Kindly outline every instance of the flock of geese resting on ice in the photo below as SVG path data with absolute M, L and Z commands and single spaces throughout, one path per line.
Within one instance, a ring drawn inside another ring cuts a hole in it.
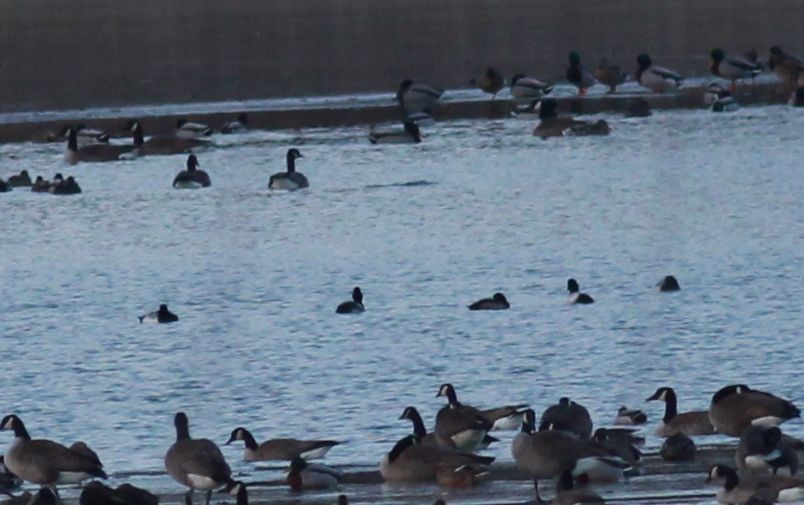
M 618 426 L 594 430 L 588 409 L 566 397 L 544 410 L 538 418 L 534 410 L 523 404 L 484 409 L 461 403 L 452 384 L 441 384 L 436 396 L 448 401 L 437 413 L 433 432 L 428 432 L 416 407 L 406 407 L 399 418 L 412 422 L 413 432 L 397 441 L 382 457 L 378 469 L 385 481 L 398 483 L 436 481 L 445 487 L 469 487 L 488 474 L 495 458 L 476 454 L 498 440 L 488 434 L 494 430 L 518 429 L 509 449 L 518 469 L 533 478 L 536 502 L 558 505 L 605 503 L 592 489 L 596 482 L 614 483 L 640 464 L 642 439 L 634 427 Z M 782 433 L 777 425 L 800 416 L 800 411 L 791 401 L 739 384 L 725 386 L 713 395 L 707 411 L 678 412 L 677 397 L 672 387 L 661 387 L 646 401 L 664 401 L 665 413 L 654 433 L 666 438 L 660 454 L 668 461 L 688 461 L 696 454 L 692 437 L 720 434 L 739 438 L 733 462 L 718 463 L 709 469 L 707 481 L 718 482 L 717 501 L 726 504 L 758 504 L 804 500 L 804 479 L 795 477 L 798 467 L 797 450 L 804 449 L 804 442 Z M 4 455 L 0 489 L 12 496 L 8 505 L 54 505 L 60 502 L 56 487 L 108 476 L 97 454 L 81 441 L 67 447 L 51 440 L 31 438 L 21 418 L 14 414 L 3 417 L 0 428 L 13 432 L 14 437 Z M 237 505 L 248 505 L 247 484 L 232 479 L 232 472 L 217 444 L 213 440 L 190 437 L 188 417 L 180 411 L 174 418 L 176 440 L 165 452 L 164 463 L 167 474 L 187 489 L 186 502 L 192 503 L 193 490 L 205 491 L 208 505 L 213 489 L 237 495 Z M 287 483 L 293 491 L 336 488 L 341 474 L 333 468 L 308 461 L 323 457 L 340 442 L 331 440 L 272 439 L 259 443 L 245 427 L 233 428 L 226 444 L 244 442 L 244 461 L 289 460 Z M 95 480 L 82 489 L 80 505 L 157 505 L 158 497 L 125 483 L 114 490 Z M 614 425 L 638 425 L 648 421 L 643 411 L 622 407 L 618 410 Z M 542 478 L 556 481 L 556 494 L 549 502 L 541 499 L 538 483 Z M 42 487 L 35 495 L 27 492 L 15 497 L 10 493 L 22 480 Z M 349 502 L 342 495 L 338 503 Z

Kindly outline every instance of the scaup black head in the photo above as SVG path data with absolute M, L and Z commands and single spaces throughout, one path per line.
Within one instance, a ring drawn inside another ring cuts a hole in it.
M 498 292 L 493 295 L 493 300 L 500 303 L 508 303 L 506 298 L 503 293 Z
M 646 68 L 651 66 L 652 65 L 652 61 L 649 55 L 645 53 L 643 53 L 638 55 L 636 60 L 640 68 Z
M 571 293 L 575 293 L 579 292 L 579 285 L 577 281 L 573 278 L 570 278 L 567 282 L 567 290 Z
M 543 121 L 557 116 L 556 111 L 557 103 L 555 99 L 551 98 L 545 98 L 540 100 L 537 104 L 535 108 L 538 109 L 539 119 Z
M 721 62 L 725 59 L 725 55 L 723 50 L 719 48 L 714 48 L 710 53 L 710 55 L 713 61 L 717 62 Z
M 677 280 L 674 276 L 670 275 L 664 278 L 659 284 L 659 290 L 663 292 L 679 291 L 681 289 L 679 284 Z
M 200 166 L 200 165 L 197 159 L 196 155 L 192 154 L 188 156 L 186 164 L 188 171 L 195 171 L 198 166 Z
M 571 51 L 568 56 L 569 62 L 573 65 L 577 65 L 581 63 L 580 54 L 576 51 Z
M 166 314 L 169 312 L 168 307 L 166 304 L 160 304 L 159 309 L 159 314 Z
M 363 295 L 361 290 L 359 287 L 355 287 L 352 292 L 352 297 L 353 301 L 357 303 L 362 304 L 363 299 Z

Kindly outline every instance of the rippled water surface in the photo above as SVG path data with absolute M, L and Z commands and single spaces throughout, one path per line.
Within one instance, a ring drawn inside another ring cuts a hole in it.
M 607 424 L 620 404 L 644 408 L 658 421 L 663 408 L 643 402 L 660 384 L 676 386 L 681 410 L 707 407 L 712 392 L 727 383 L 744 382 L 802 402 L 804 207 L 804 114 L 785 107 L 762 107 L 723 116 L 706 112 L 663 112 L 642 120 L 611 117 L 611 137 L 539 140 L 530 135 L 533 123 L 515 120 L 451 122 L 428 128 L 423 145 L 370 147 L 364 128 L 253 133 L 216 139 L 219 147 L 198 155 L 214 184 L 209 190 L 175 191 L 169 187 L 185 156 L 149 157 L 129 162 L 67 166 L 61 161 L 62 145 L 0 145 L 0 178 L 24 169 L 51 178 L 56 171 L 75 175 L 85 193 L 66 198 L 18 190 L 0 195 L 0 298 L 2 367 L 0 401 L 4 413 L 18 412 L 34 437 L 88 441 L 112 472 L 161 470 L 163 454 L 173 439 L 172 415 L 179 409 L 189 413 L 192 434 L 224 442 L 234 427 L 244 425 L 260 440 L 271 436 L 326 437 L 347 441 L 328 455 L 330 463 L 373 465 L 410 426 L 397 418 L 407 404 L 419 407 L 429 426 L 442 401 L 433 397 L 442 382 L 454 382 L 461 400 L 478 405 L 527 402 L 539 411 L 565 394 L 589 406 L 598 424 Z M 297 166 L 312 181 L 309 189 L 291 193 L 266 190 L 268 175 L 283 169 L 287 147 L 299 146 L 304 156 Z M 363 288 L 367 312 L 358 316 L 335 316 L 334 310 L 356 284 Z M 513 307 L 505 312 L 468 312 L 467 303 L 503 290 Z M 173 325 L 140 325 L 136 317 L 155 308 L 165 302 L 181 319 Z M 566 278 L 574 276 L 597 301 L 592 307 L 566 305 Z M 661 295 L 653 286 L 670 272 L 678 277 L 684 291 Z M 251 471 L 237 446 L 223 450 L 239 471 Z M 493 452 L 509 460 L 509 433 Z M 175 490 L 178 486 L 161 476 L 152 486 Z M 792 433 L 804 433 L 798 420 L 788 425 Z M 12 439 L 3 431 L 0 446 Z

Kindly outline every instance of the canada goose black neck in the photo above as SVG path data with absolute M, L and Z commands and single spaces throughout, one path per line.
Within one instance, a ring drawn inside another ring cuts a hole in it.
M 19 417 L 13 414 L 5 416 L 0 424 L 0 429 L 5 430 L 13 430 L 15 438 L 21 438 L 26 440 L 30 440 L 31 438 L 26 429 L 23 423 Z
M 251 450 L 257 450 L 259 446 L 252 434 L 246 429 L 242 427 L 237 427 L 232 433 L 229 440 L 227 441 L 227 445 L 234 441 L 238 439 L 238 435 L 243 440 L 246 447 Z
M 286 156 L 287 162 L 287 173 L 290 174 L 295 172 L 295 159 L 301 156 L 298 150 L 294 149 L 289 149 Z
M 636 78 L 637 82 L 641 82 L 641 76 L 646 69 L 652 65 L 652 60 L 648 54 L 641 54 L 637 56 L 637 60 L 638 68 L 636 74 Z
M 68 128 L 68 149 L 71 151 L 77 151 L 78 148 L 77 143 L 77 134 L 74 128 Z
M 237 505 L 248 505 L 248 496 L 247 492 L 246 485 L 242 483 L 238 486 L 237 497 Z
M 195 171 L 196 169 L 199 165 L 197 158 L 194 154 L 192 154 L 188 156 L 188 158 L 186 164 L 188 171 Z
M 417 437 L 422 438 L 427 435 L 426 428 L 420 415 L 415 407 L 406 407 L 401 417 L 403 419 L 407 419 L 411 421 L 414 429 L 414 433 Z
M 189 428 L 189 424 L 187 416 L 182 412 L 180 412 L 175 415 L 174 422 L 176 430 L 176 437 L 177 441 L 182 440 L 190 440 Z
M 522 421 L 521 432 L 529 435 L 534 433 L 535 429 L 535 412 L 531 409 L 526 409 L 523 414 Z
M 446 396 L 448 399 L 449 406 L 453 408 L 461 405 L 457 398 L 457 395 L 453 386 L 449 383 L 445 383 L 439 388 L 439 392 L 437 396 Z
M 660 387 L 652 396 L 648 398 L 648 401 L 659 400 L 663 400 L 665 403 L 665 412 L 663 420 L 666 425 L 671 420 L 677 416 L 677 398 L 673 389 L 668 387 Z
M 362 304 L 363 302 L 363 295 L 361 290 L 359 287 L 355 287 L 353 290 L 352 294 L 352 298 L 355 303 Z
M 724 487 L 727 491 L 731 491 L 739 485 L 739 478 L 737 472 L 733 468 L 723 465 L 714 465 L 710 471 L 710 478 L 706 481 L 712 480 L 712 473 L 715 473 L 719 477 L 726 479 Z
M 138 122 L 134 122 L 132 126 L 133 136 L 133 142 L 136 147 L 141 147 L 144 143 L 144 135 L 142 126 Z
M 388 454 L 388 459 L 389 463 L 393 463 L 404 451 L 411 447 L 415 445 L 419 441 L 415 435 L 408 435 L 397 442 Z

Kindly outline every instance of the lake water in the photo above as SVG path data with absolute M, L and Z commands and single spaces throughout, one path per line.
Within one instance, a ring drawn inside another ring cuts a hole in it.
M 163 454 L 174 438 L 173 413 L 187 411 L 193 436 L 225 442 L 233 427 L 246 426 L 258 440 L 279 436 L 336 438 L 347 442 L 331 451 L 328 462 L 374 467 L 393 442 L 411 430 L 408 422 L 396 420 L 406 405 L 418 406 L 429 427 L 443 400 L 434 398 L 440 383 L 451 381 L 466 404 L 529 403 L 539 412 L 565 394 L 589 407 L 598 426 L 608 424 L 621 404 L 644 409 L 658 422 L 664 406 L 643 402 L 660 385 L 676 387 L 680 410 L 706 409 L 712 393 L 724 384 L 742 382 L 804 403 L 801 385 L 804 281 L 804 178 L 802 174 L 804 115 L 798 110 L 780 106 L 744 109 L 732 114 L 681 111 L 661 112 L 647 119 L 610 118 L 612 136 L 542 140 L 530 136 L 534 123 L 522 120 L 449 122 L 427 128 L 423 145 L 370 147 L 363 128 L 251 133 L 215 139 L 219 147 L 199 154 L 200 165 L 212 178 L 210 190 L 172 191 L 171 180 L 184 165 L 185 156 L 153 157 L 113 164 L 64 165 L 62 145 L 10 144 L 0 146 L 0 178 L 27 168 L 34 175 L 74 174 L 85 193 L 66 198 L 18 189 L 0 196 L 0 311 L 2 315 L 0 401 L 4 413 L 19 413 L 32 435 L 69 443 L 80 438 L 97 450 L 110 473 L 161 471 Z M 268 175 L 284 169 L 285 151 L 294 145 L 305 155 L 296 166 L 312 181 L 309 189 L 292 193 L 267 191 Z M 497 290 L 505 293 L 513 307 L 503 312 L 468 312 L 466 305 Z M 336 317 L 334 309 L 358 284 L 365 294 L 365 314 Z M 223 449 L 236 470 L 255 480 L 279 476 L 241 461 L 242 445 Z M 172 325 L 140 325 L 137 316 L 155 309 L 165 302 L 181 319 Z M 597 300 L 592 306 L 568 306 L 564 289 L 570 276 Z M 675 274 L 684 289 L 675 295 L 656 292 L 655 283 L 666 274 Z M 147 480 L 152 489 L 180 491 L 181 487 L 162 475 Z M 510 433 L 502 433 L 503 442 L 490 452 L 510 461 Z M 804 435 L 801 421 L 786 424 L 792 434 Z M 12 435 L 2 432 L 0 446 L 9 444 Z

